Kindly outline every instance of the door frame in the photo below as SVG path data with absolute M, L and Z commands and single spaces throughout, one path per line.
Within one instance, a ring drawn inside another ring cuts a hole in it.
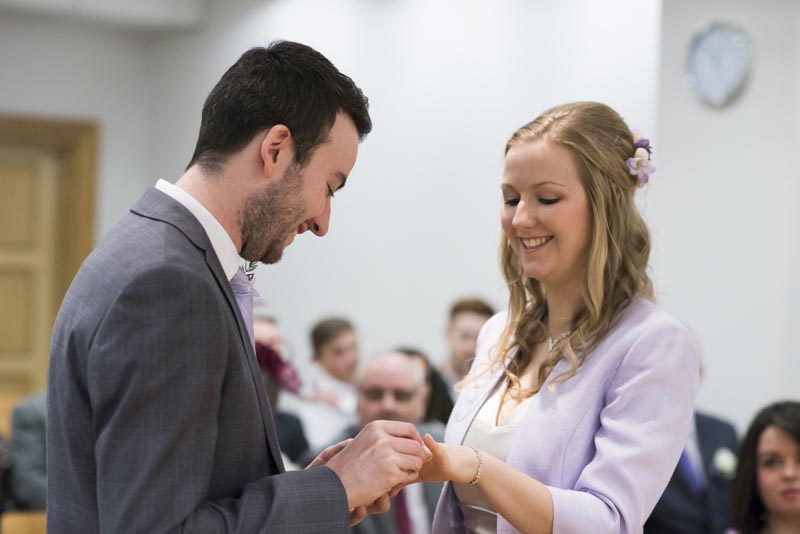
M 54 155 L 58 161 L 59 183 L 59 194 L 57 200 L 56 248 L 55 255 L 58 265 L 54 276 L 55 302 L 59 304 L 81 264 L 94 247 L 94 229 L 97 145 L 98 129 L 95 123 L 88 121 L 54 119 L 20 115 L 0 114 L 0 145 L 38 148 L 43 149 Z

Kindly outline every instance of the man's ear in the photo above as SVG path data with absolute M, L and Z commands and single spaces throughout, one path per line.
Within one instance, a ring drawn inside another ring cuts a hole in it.
M 270 178 L 274 176 L 281 176 L 286 169 L 290 166 L 294 158 L 294 150 L 291 132 L 287 126 L 279 124 L 273 126 L 268 130 L 265 133 L 260 146 L 260 154 L 263 166 L 263 170 L 265 178 Z

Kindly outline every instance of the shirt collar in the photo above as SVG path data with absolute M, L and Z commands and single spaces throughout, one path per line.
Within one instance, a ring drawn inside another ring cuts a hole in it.
M 189 210 L 202 226 L 208 237 L 228 280 L 232 279 L 239 267 L 240 260 L 238 252 L 232 239 L 219 222 L 200 202 L 184 190 L 169 182 L 159 179 L 155 187 L 175 200 Z

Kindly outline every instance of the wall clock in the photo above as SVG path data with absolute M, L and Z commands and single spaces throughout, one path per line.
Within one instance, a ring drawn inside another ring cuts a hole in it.
M 750 76 L 752 65 L 752 48 L 749 37 L 742 29 L 730 24 L 719 22 L 711 22 L 693 34 L 687 49 L 685 71 L 685 81 L 695 94 L 706 104 L 714 108 L 722 108 L 731 104 L 740 95 Z

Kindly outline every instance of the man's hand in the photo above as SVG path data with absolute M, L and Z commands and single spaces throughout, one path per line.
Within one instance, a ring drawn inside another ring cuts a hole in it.
M 326 448 L 306 467 L 306 469 L 322 465 L 326 465 L 328 461 L 346 447 L 354 439 L 350 438 Z
M 339 476 L 347 493 L 349 510 L 354 510 L 365 505 L 372 514 L 383 510 L 382 499 L 388 504 L 388 494 L 395 486 L 415 481 L 426 457 L 426 452 L 421 440 L 413 424 L 395 421 L 375 421 L 366 425 L 362 431 L 348 444 L 333 454 L 325 464 Z M 329 448 L 319 456 L 325 455 Z M 341 443 L 332 447 L 339 447 Z
M 366 506 L 359 506 L 350 512 L 350 526 L 353 527 L 359 523 L 369 514 L 380 514 L 389 511 L 391 504 L 390 497 L 388 494 L 384 494 L 371 504 Z

